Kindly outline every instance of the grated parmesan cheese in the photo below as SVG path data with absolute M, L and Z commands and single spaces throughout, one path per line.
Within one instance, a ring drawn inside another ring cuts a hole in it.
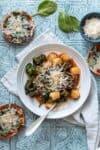
M 6 32 L 9 34 L 12 34 L 17 32 L 21 32 L 23 34 L 27 35 L 27 31 L 28 32 L 25 28 L 22 27 L 25 25 L 29 25 L 29 23 L 25 18 L 22 23 L 21 17 L 19 14 L 17 18 L 14 18 L 16 17 L 12 15 L 10 16 L 12 17 L 8 18 L 9 24 L 8 24 Z M 22 34 L 22 36 L 23 36 L 23 35 Z
M 3 130 L 8 130 L 8 131 L 12 129 L 12 126 L 16 126 L 18 124 L 19 120 L 19 116 L 17 115 L 16 114 L 16 110 L 12 108 L 10 110 L 1 116 L 0 117 L 0 125 Z
M 39 87 L 43 87 L 44 86 L 41 81 L 43 81 L 41 80 L 45 77 L 49 83 L 49 86 L 47 88 L 53 91 L 58 91 L 59 89 L 63 89 L 65 87 L 69 85 L 69 81 L 71 85 L 72 81 L 72 77 L 71 79 L 70 75 L 64 73 L 63 68 L 64 70 L 64 65 L 60 66 L 62 67 L 56 66 L 51 66 L 47 68 L 45 68 L 45 63 L 44 66 L 41 67 L 40 72 L 35 81 Z
M 91 18 L 93 19 L 88 19 L 86 20 L 83 30 L 84 28 L 85 35 L 86 35 L 91 38 L 95 39 L 100 37 L 100 19 L 96 18 Z
M 16 43 L 20 43 L 24 41 L 24 40 L 28 40 L 30 35 L 31 27 L 31 25 L 26 16 L 20 15 L 19 13 L 16 17 L 14 14 L 11 14 L 7 20 L 5 22 L 6 27 L 3 29 L 3 33 L 5 33 L 5 34 L 10 36 L 11 37 L 13 42 Z

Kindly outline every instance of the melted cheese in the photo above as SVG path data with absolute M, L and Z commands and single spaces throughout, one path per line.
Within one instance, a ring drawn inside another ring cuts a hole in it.
M 8 24 L 4 32 L 9 35 L 12 35 L 17 38 L 17 42 L 18 40 L 18 38 L 23 37 L 28 37 L 28 36 L 30 32 L 29 29 L 28 31 L 26 27 L 30 27 L 30 25 L 27 19 L 25 17 L 22 21 L 22 16 L 21 15 L 17 15 L 17 19 L 13 14 L 8 18 Z
M 11 109 L 7 112 L 1 116 L 0 117 L 0 125 L 3 130 L 11 130 L 13 126 L 16 126 L 18 124 L 19 120 L 19 116 L 17 115 L 16 114 L 15 108 L 14 110 L 13 108 Z

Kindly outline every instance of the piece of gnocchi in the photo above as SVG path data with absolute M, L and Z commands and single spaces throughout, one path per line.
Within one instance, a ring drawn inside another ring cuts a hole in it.
M 80 74 L 80 69 L 77 67 L 72 67 L 70 70 L 70 72 L 74 75 L 76 75 Z
M 49 61 L 48 61 L 44 63 L 44 68 L 48 68 L 53 64 Z
M 69 55 L 65 53 L 62 53 L 60 56 L 61 59 L 65 62 L 70 60 L 71 59 Z
M 45 106 L 48 110 L 49 109 L 53 106 L 53 103 L 46 103 Z
M 56 57 L 57 59 L 57 54 L 53 52 L 49 54 L 47 58 L 47 60 L 52 62 Z
M 60 98 L 60 92 L 58 91 L 54 91 L 56 92 L 51 92 L 50 95 L 49 95 L 53 102 L 54 101 L 55 101 Z
M 80 96 L 79 89 L 72 89 L 71 92 L 71 98 L 74 99 L 78 99 Z
M 53 59 L 53 63 L 54 65 L 58 65 L 62 64 L 62 59 L 58 57 L 58 58 Z

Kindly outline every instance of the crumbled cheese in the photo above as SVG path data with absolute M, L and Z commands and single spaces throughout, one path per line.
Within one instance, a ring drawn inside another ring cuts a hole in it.
M 95 39 L 100 37 L 100 19 L 96 18 L 90 18 L 92 19 L 87 19 L 85 23 L 84 28 L 83 28 L 86 35 L 91 38 Z

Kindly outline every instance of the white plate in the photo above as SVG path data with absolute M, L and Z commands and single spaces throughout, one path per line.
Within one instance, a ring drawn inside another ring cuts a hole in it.
M 75 61 L 81 70 L 80 85 L 80 96 L 79 100 L 75 101 L 74 100 L 72 101 L 69 100 L 69 101 L 59 104 L 48 116 L 48 118 L 56 119 L 58 118 L 62 118 L 66 116 L 68 116 L 75 112 L 83 105 L 87 98 L 90 90 L 90 85 L 91 81 L 90 72 L 87 64 L 84 60 L 82 56 L 74 49 L 70 47 L 63 44 L 46 44 L 48 45 L 43 45 L 35 48 L 30 52 L 29 52 L 27 56 L 24 57 L 24 58 L 19 65 L 17 75 L 17 80 L 18 94 L 21 100 L 28 109 L 34 113 L 40 116 L 44 115 L 46 113 L 47 109 L 43 106 L 39 107 L 39 104 L 36 99 L 31 99 L 29 96 L 25 95 L 25 93 L 24 86 L 27 79 L 27 76 L 25 72 L 25 65 L 30 62 L 31 62 L 33 57 L 38 56 L 43 53 L 51 52 L 52 51 L 63 52 L 67 52 Z

